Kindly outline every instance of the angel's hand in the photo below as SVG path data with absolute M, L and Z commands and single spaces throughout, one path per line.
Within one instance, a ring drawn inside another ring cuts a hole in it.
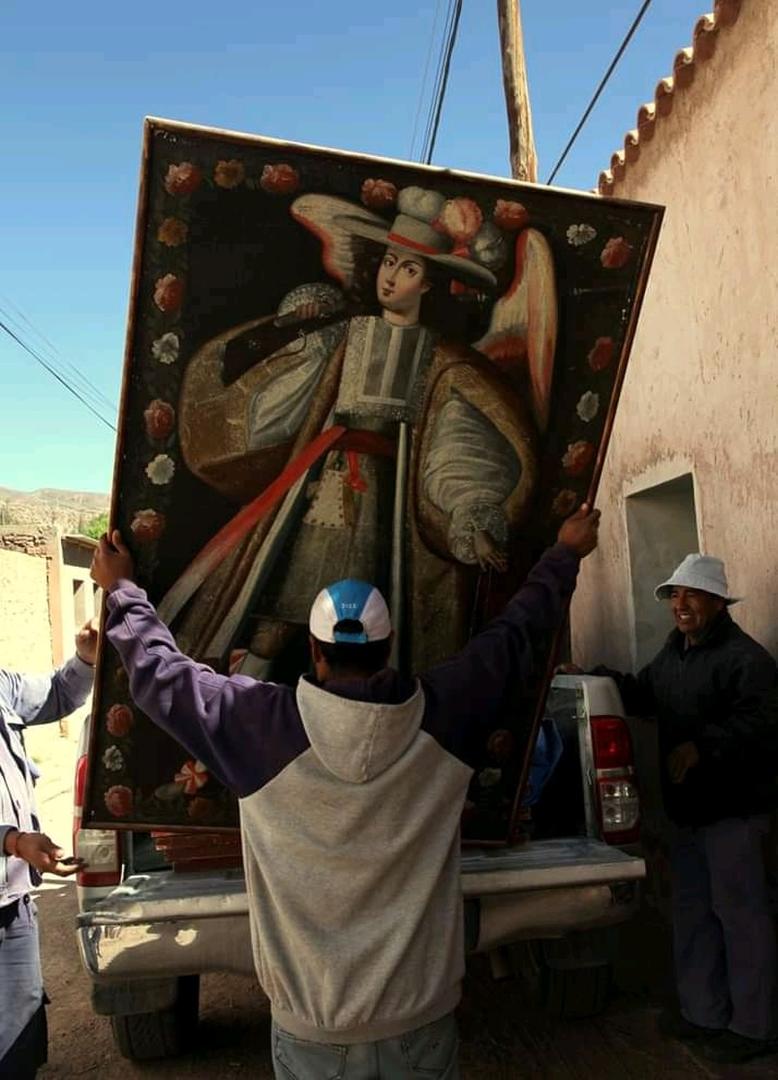
M 325 317 L 336 310 L 336 306 L 333 302 L 319 301 L 312 301 L 299 305 L 294 310 L 294 315 L 296 320 L 302 322 L 321 317 Z
M 294 310 L 294 316 L 296 320 L 302 322 L 318 317 L 322 312 L 323 308 L 319 303 L 313 302 L 309 302 L 297 306 Z
M 484 530 L 474 532 L 473 542 L 476 559 L 481 570 L 493 569 L 503 574 L 508 569 L 508 561 L 506 557 L 488 532 Z

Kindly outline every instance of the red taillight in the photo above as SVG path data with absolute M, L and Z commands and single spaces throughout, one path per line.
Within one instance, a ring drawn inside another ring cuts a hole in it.
M 597 717 L 592 719 L 592 734 L 594 746 L 595 765 L 597 769 L 608 768 L 631 767 L 633 763 L 632 745 L 629 731 L 624 721 L 618 717 Z
M 118 831 L 112 830 L 82 828 L 83 801 L 86 782 L 88 760 L 85 754 L 79 758 L 76 767 L 74 790 L 73 849 L 75 856 L 84 860 L 86 866 L 76 873 L 76 884 L 86 887 L 108 886 L 117 885 L 121 882 L 121 857 Z
M 631 738 L 625 721 L 619 717 L 592 717 L 591 725 L 596 781 L 597 801 L 603 837 L 607 843 L 618 844 L 632 843 L 638 840 L 640 831 L 640 817 L 639 796 L 636 782 Z

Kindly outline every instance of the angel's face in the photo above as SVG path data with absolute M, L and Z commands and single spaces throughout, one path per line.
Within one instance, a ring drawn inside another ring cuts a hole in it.
M 378 300 L 388 321 L 408 325 L 418 322 L 422 296 L 429 290 L 430 284 L 426 276 L 426 261 L 419 256 L 411 255 L 397 248 L 388 247 L 385 252 L 378 271 L 376 287 Z

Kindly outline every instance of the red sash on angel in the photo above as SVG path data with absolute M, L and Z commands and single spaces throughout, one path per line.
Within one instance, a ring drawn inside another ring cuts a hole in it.
M 308 444 L 258 496 L 245 506 L 217 532 L 196 556 L 165 595 L 158 607 L 159 618 L 169 625 L 207 578 L 261 519 L 280 502 L 301 476 L 330 450 L 340 448 L 346 450 L 349 468 L 349 483 L 357 490 L 362 490 L 356 455 L 364 452 L 392 456 L 395 452 L 394 443 L 388 438 L 369 431 L 350 430 L 341 425 L 335 425 L 322 432 Z

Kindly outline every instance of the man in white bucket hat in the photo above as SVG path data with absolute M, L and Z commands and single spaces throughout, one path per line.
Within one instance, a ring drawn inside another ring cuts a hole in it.
M 724 1063 L 743 1062 L 778 1049 L 775 1009 L 776 949 L 774 929 L 768 902 L 762 847 L 770 811 L 775 807 L 778 766 L 778 699 L 776 663 L 764 648 L 733 622 L 728 609 L 740 599 L 731 595 L 722 559 L 697 553 L 687 555 L 670 577 L 655 589 L 656 600 L 667 600 L 676 626 L 658 655 L 634 677 L 615 674 L 629 713 L 657 718 L 664 807 L 675 826 L 672 849 L 674 951 L 680 1014 L 664 1013 L 659 1024 L 669 1034 L 698 1044 L 707 1058 Z

